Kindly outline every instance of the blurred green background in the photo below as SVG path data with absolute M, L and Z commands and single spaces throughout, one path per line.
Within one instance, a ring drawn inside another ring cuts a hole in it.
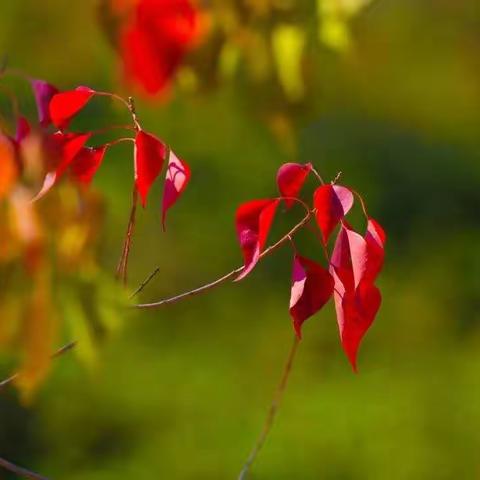
M 342 170 L 342 181 L 363 193 L 372 216 L 384 225 L 389 235 L 385 270 L 378 281 L 385 301 L 360 350 L 359 375 L 354 375 L 341 349 L 332 304 L 305 324 L 302 343 L 279 416 L 251 478 L 283 480 L 436 480 L 480 478 L 480 251 L 480 136 L 480 2 L 473 0 L 377 0 L 351 19 L 352 46 L 343 53 L 312 41 L 308 68 L 311 80 L 304 101 L 292 108 L 269 92 L 269 85 L 253 86 L 242 78 L 222 82 L 199 94 L 178 89 L 167 104 L 138 99 L 137 108 L 144 126 L 168 142 L 192 166 L 192 183 L 171 213 L 167 233 L 160 231 L 160 186 L 153 189 L 148 209 L 139 212 L 130 265 L 130 283 L 133 289 L 158 264 L 161 272 L 140 296 L 146 302 L 202 285 L 241 263 L 233 226 L 234 209 L 245 200 L 275 195 L 275 170 L 285 161 L 312 162 L 328 180 Z M 121 331 L 100 347 L 97 367 L 92 371 L 70 354 L 58 359 L 32 406 L 23 408 L 14 390 L 0 396 L 0 455 L 54 479 L 235 479 L 260 429 L 290 345 L 292 330 L 288 313 L 291 251 L 286 246 L 267 259 L 244 281 L 163 309 L 125 314 Z M 66 89 L 83 83 L 96 89 L 129 92 L 119 81 L 117 60 L 96 19 L 96 1 L 2 0 L 0 7 L 0 51 L 8 53 L 10 64 Z M 92 187 L 104 193 L 107 211 L 100 251 L 102 268 L 113 275 L 126 225 L 131 194 L 132 168 L 130 145 L 112 148 Z M 118 122 L 125 114 L 107 101 L 95 101 L 80 121 L 91 126 Z M 285 145 L 273 132 L 265 118 L 279 110 L 291 121 L 292 145 Z M 316 29 L 312 3 L 304 1 L 304 31 Z M 287 229 L 302 213 L 295 211 L 279 222 L 272 237 Z M 24 106 L 34 116 L 31 98 Z M 2 377 L 10 373 L 5 360 Z

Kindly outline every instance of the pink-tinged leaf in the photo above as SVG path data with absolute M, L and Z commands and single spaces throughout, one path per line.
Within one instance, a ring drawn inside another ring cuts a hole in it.
M 51 122 L 50 112 L 49 107 L 50 102 L 54 95 L 58 94 L 58 89 L 54 86 L 43 80 L 36 79 L 32 79 L 31 84 L 35 99 L 37 107 L 38 114 L 40 125 L 44 127 L 48 126 Z
M 329 272 L 317 263 L 299 255 L 295 255 L 293 264 L 291 293 L 290 304 L 290 314 L 293 320 L 294 329 L 298 338 L 301 339 L 301 327 L 305 320 L 312 316 L 322 308 L 328 301 L 332 295 L 334 282 L 332 277 Z
M 106 145 L 94 148 L 88 147 L 83 147 L 80 151 L 74 158 L 71 164 L 71 172 L 76 181 L 85 185 L 89 185 L 102 162 L 107 148 Z
M 330 272 L 334 280 L 334 296 L 338 327 L 343 348 L 354 370 L 357 371 L 357 354 L 360 342 L 372 323 L 380 306 L 381 300 L 380 292 L 374 285 L 370 274 L 371 270 L 367 241 L 353 231 L 346 225 L 342 225 L 335 244 L 331 259 Z
M 163 229 L 165 230 L 166 213 L 170 207 L 174 205 L 185 189 L 190 179 L 191 173 L 189 166 L 175 155 L 173 151 L 170 151 L 165 183 L 164 187 L 162 207 L 162 221 Z
M 384 247 L 386 240 L 386 235 L 382 227 L 373 219 L 369 217 L 365 239 L 367 246 L 368 258 L 368 262 L 366 274 L 366 278 L 373 283 L 383 267 L 384 259 Z
M 279 169 L 277 173 L 277 183 L 280 193 L 285 199 L 286 206 L 289 208 L 295 203 L 294 198 L 298 198 L 298 195 L 304 184 L 312 168 L 310 163 L 304 165 L 295 163 L 284 163 Z
M 49 111 L 51 119 L 54 125 L 60 129 L 65 129 L 76 114 L 83 109 L 95 93 L 96 92 L 88 87 L 80 86 L 73 90 L 60 93 L 53 96 L 49 105 Z
M 31 129 L 29 122 L 27 121 L 25 117 L 20 116 L 17 121 L 17 126 L 15 136 L 15 141 L 17 145 L 21 143 L 30 133 Z
M 149 190 L 160 173 L 167 154 L 167 148 L 163 142 L 153 135 L 140 130 L 137 134 L 135 140 L 135 181 L 137 190 L 141 198 L 142 204 L 145 208 Z
M 243 204 L 237 209 L 236 216 L 236 227 L 237 235 L 244 257 L 244 269 L 236 279 L 238 281 L 244 278 L 255 266 L 266 243 L 268 235 L 270 229 L 280 200 L 263 199 L 261 200 L 254 200 Z
M 316 210 L 316 220 L 321 231 L 324 242 L 326 244 L 333 230 L 353 206 L 354 199 L 353 194 L 349 189 L 343 186 L 327 184 L 318 188 L 314 194 L 314 206 Z
M 46 146 L 47 154 L 52 161 L 52 170 L 47 173 L 42 186 L 39 192 L 32 200 L 32 202 L 36 201 L 43 197 L 55 184 L 60 178 L 71 164 L 77 155 L 82 149 L 90 137 L 91 133 L 81 134 L 57 132 L 47 137 Z

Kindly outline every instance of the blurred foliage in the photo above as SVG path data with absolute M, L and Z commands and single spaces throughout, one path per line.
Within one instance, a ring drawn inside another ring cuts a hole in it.
M 158 264 L 161 272 L 141 296 L 147 302 L 197 286 L 224 273 L 241 262 L 233 231 L 233 212 L 240 201 L 274 194 L 274 172 L 283 161 L 312 161 L 327 179 L 342 171 L 344 181 L 364 193 L 371 212 L 385 224 L 389 237 L 386 268 L 381 281 L 384 303 L 359 355 L 360 375 L 352 375 L 340 349 L 332 307 L 306 324 L 303 340 L 279 419 L 254 469 L 253 479 L 445 480 L 478 478 L 480 331 L 480 219 L 480 143 L 478 133 L 480 121 L 480 6 L 475 0 L 375 0 L 371 2 L 337 2 L 303 2 L 208 2 L 211 28 L 180 71 L 168 102 L 137 101 L 141 120 L 192 165 L 192 184 L 174 213 L 167 234 L 161 234 L 158 190 L 153 190 L 149 208 L 139 213 L 131 264 L 132 289 Z M 103 355 L 93 376 L 69 355 L 61 358 L 30 409 L 19 406 L 13 392 L 0 397 L 0 454 L 54 478 L 85 479 L 135 478 L 214 479 L 235 478 L 260 426 L 290 342 L 291 330 L 288 309 L 290 251 L 283 249 L 263 262 L 249 280 L 161 310 L 130 315 L 122 333 L 102 348 L 84 351 L 84 359 Z M 0 7 L 0 50 L 8 52 L 10 63 L 66 89 L 81 83 L 104 90 L 126 90 L 119 80 L 116 55 L 95 19 L 98 1 L 4 0 Z M 50 260 L 50 282 L 39 287 L 51 292 L 54 309 L 66 308 L 73 327 L 65 339 L 81 334 L 91 311 L 104 303 L 93 299 L 92 289 L 109 288 L 123 236 L 131 193 L 131 150 L 121 145 L 105 159 L 91 194 L 101 192 L 106 215 L 93 250 L 94 274 L 81 259 L 68 274 Z M 12 302 L 1 301 L 2 345 L 1 370 L 7 377 L 19 352 L 12 333 L 3 333 L 35 296 L 31 275 L 20 266 L 23 252 L 0 266 L 1 297 L 8 282 Z M 121 111 L 105 102 L 93 102 L 79 120 L 78 129 L 123 119 Z M 78 215 L 76 195 L 68 184 L 38 205 L 42 209 L 71 205 L 70 215 Z M 57 250 L 64 226 L 49 226 L 44 229 L 49 252 Z M 22 111 L 34 115 L 33 100 L 17 85 Z M 294 211 L 278 224 L 277 235 L 302 215 Z M 10 280 L 3 269 L 11 262 L 17 271 Z M 0 97 L 0 111 L 8 111 L 8 98 Z M 104 295 L 119 297 L 114 285 Z M 64 324 L 48 316 L 54 329 Z M 318 255 L 305 238 L 305 250 Z M 39 214 L 41 226 L 49 219 Z

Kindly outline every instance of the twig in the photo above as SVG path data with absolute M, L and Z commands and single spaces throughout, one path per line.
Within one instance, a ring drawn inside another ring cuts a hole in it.
M 178 302 L 188 297 L 194 296 L 205 292 L 220 285 L 233 278 L 244 270 L 244 266 L 241 266 L 222 276 L 214 281 L 192 290 L 152 303 L 134 305 L 133 308 L 141 309 L 158 308 L 170 304 Z M 311 217 L 311 213 L 309 210 L 305 217 L 286 234 L 282 238 L 262 252 L 259 258 L 261 259 L 272 253 L 286 242 L 290 241 L 291 237 L 309 221 Z
M 298 337 L 294 336 L 293 344 L 289 352 L 285 366 L 279 383 L 276 390 L 266 418 L 262 430 L 239 475 L 238 480 L 242 480 L 246 479 L 251 467 L 264 444 L 269 433 L 272 427 L 282 399 L 292 367 L 296 352 L 298 347 L 299 341 Z
M 20 467 L 0 457 L 0 467 L 1 467 L 19 476 L 20 477 L 35 480 L 48 480 L 47 478 L 38 474 L 28 470 L 22 467 Z
M 50 358 L 53 360 L 59 357 L 65 353 L 69 351 L 75 347 L 77 343 L 76 340 L 68 343 L 61 347 L 52 354 Z M 16 372 L 9 377 L 0 382 L 0 392 L 9 385 L 13 382 L 20 376 L 20 372 Z
M 137 288 L 129 297 L 130 299 L 134 297 L 140 293 L 148 284 L 155 276 L 160 270 L 160 267 L 156 267 L 154 271 L 152 271 L 144 281 Z
M 122 254 L 119 261 L 116 272 L 117 278 L 121 279 L 125 286 L 127 282 L 128 261 L 131 245 L 133 233 L 135 226 L 135 221 L 137 204 L 138 196 L 137 190 L 135 185 L 133 186 L 132 201 L 132 205 L 126 234 L 123 247 Z

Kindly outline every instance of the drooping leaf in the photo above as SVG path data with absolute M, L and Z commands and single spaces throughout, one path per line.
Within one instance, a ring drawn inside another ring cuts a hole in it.
M 236 227 L 237 235 L 244 257 L 244 269 L 236 279 L 238 281 L 244 278 L 255 266 L 264 247 L 280 200 L 276 199 L 262 199 L 250 201 L 241 205 L 237 210 L 236 215 Z
M 133 83 L 140 85 L 146 93 L 151 95 L 163 92 L 170 84 L 176 71 L 197 35 L 198 29 L 198 12 L 189 0 L 139 0 L 136 6 L 133 17 L 123 30 L 120 44 L 126 78 Z
M 329 272 L 319 264 L 311 260 L 295 254 L 293 265 L 291 294 L 290 303 L 290 314 L 293 320 L 293 325 L 297 336 L 301 339 L 301 327 L 305 320 L 312 316 L 322 308 L 328 301 L 332 295 L 333 291 L 333 279 Z
M 48 136 L 45 148 L 51 161 L 51 170 L 46 175 L 42 187 L 39 192 L 31 201 L 36 201 L 43 197 L 54 185 L 62 176 L 73 161 L 76 156 L 82 149 L 90 137 L 91 133 L 81 134 L 56 132 L 55 134 Z
M 74 90 L 62 92 L 54 95 L 51 100 L 49 106 L 49 111 L 51 120 L 56 127 L 62 130 L 68 127 L 69 124 L 73 117 L 83 109 L 95 93 L 95 91 L 88 87 L 80 86 Z
M 384 248 L 386 240 L 386 235 L 383 229 L 378 222 L 369 217 L 365 239 L 367 245 L 368 263 L 366 274 L 366 278 L 373 283 L 382 269 L 384 261 L 384 254 L 385 256 Z
M 339 232 L 332 254 L 330 272 L 334 280 L 334 297 L 339 331 L 342 345 L 354 370 L 357 371 L 357 354 L 360 343 L 373 321 L 380 306 L 381 298 L 379 290 L 373 283 L 370 272 L 367 241 L 343 223 Z
M 170 150 L 163 195 L 162 210 L 162 224 L 165 231 L 166 213 L 170 207 L 174 205 L 185 189 L 190 179 L 191 173 L 189 166 L 182 160 L 177 157 L 174 152 Z
M 161 172 L 167 153 L 167 146 L 159 139 L 153 135 L 140 130 L 137 134 L 135 140 L 135 182 L 137 190 L 141 198 L 142 204 L 145 208 L 146 205 L 148 193 L 152 185 Z
M 277 183 L 280 193 L 285 199 L 286 206 L 289 208 L 295 203 L 294 198 L 298 198 L 298 195 L 312 168 L 312 164 L 308 163 L 304 165 L 296 163 L 284 163 L 279 169 L 277 173 Z
M 100 146 L 95 148 L 89 147 L 83 147 L 80 151 L 74 158 L 71 164 L 71 172 L 73 177 L 80 183 L 85 185 L 89 185 L 102 162 L 106 151 L 107 146 Z
M 318 188 L 314 194 L 314 206 L 316 210 L 316 220 L 321 231 L 324 242 L 326 244 L 332 232 L 342 218 L 346 215 L 353 205 L 354 198 L 352 193 L 348 188 L 338 185 L 325 184 Z
M 45 127 L 49 125 L 51 121 L 49 106 L 50 102 L 54 95 L 58 94 L 58 89 L 54 86 L 43 80 L 37 79 L 32 79 L 31 84 L 35 99 L 37 107 L 39 121 L 41 126 Z

